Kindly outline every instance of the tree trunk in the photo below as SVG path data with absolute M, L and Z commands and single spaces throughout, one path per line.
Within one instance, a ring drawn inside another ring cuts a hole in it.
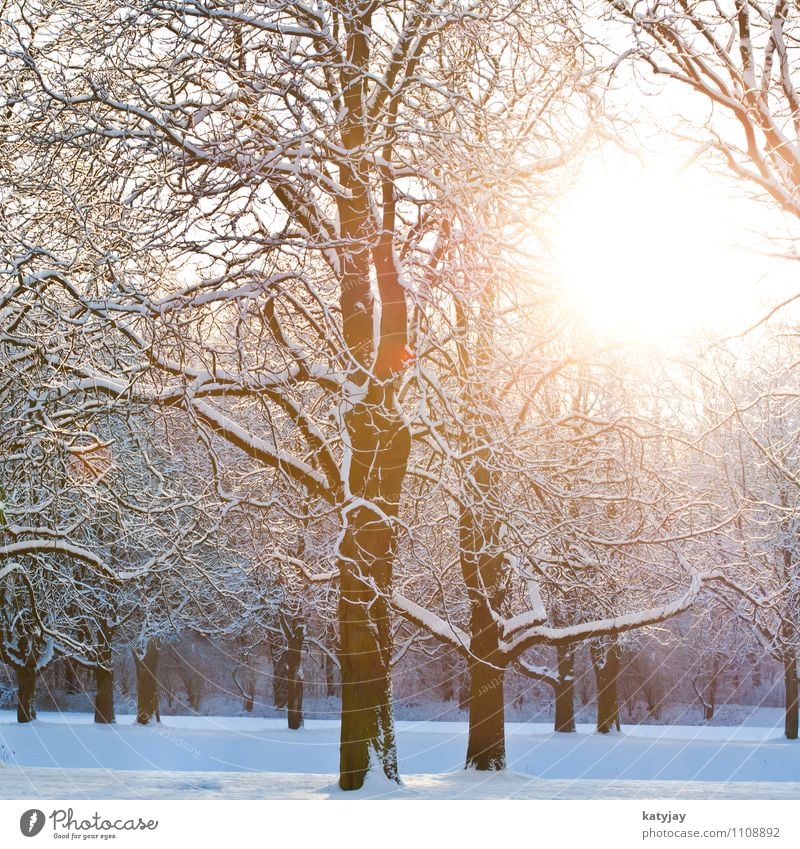
M 325 684 L 326 696 L 331 697 L 336 696 L 335 662 L 328 652 L 323 652 L 325 676 Z
M 269 631 L 268 641 L 272 666 L 272 682 L 274 707 L 279 710 L 286 708 L 288 701 L 288 685 L 287 650 L 284 636 L 280 630 Z
M 395 523 L 411 445 L 410 433 L 396 409 L 394 378 L 407 365 L 408 315 L 406 294 L 393 241 L 394 194 L 391 179 L 387 178 L 382 188 L 384 203 L 382 222 L 377 220 L 370 182 L 374 166 L 364 153 L 370 119 L 367 110 L 372 4 L 361 4 L 343 17 L 346 62 L 341 66 L 342 97 L 341 142 L 348 155 L 338 160 L 339 180 L 346 191 L 337 195 L 339 235 L 341 239 L 339 293 L 343 334 L 354 365 L 350 380 L 364 392 L 344 413 L 348 494 L 341 510 L 339 636 L 342 706 L 340 753 L 340 787 L 345 790 L 360 788 L 369 768 L 380 769 L 389 780 L 399 781 L 390 681 L 391 639 L 388 599 L 392 592 L 396 534 Z M 376 292 L 380 299 L 379 322 L 375 310 Z
M 36 695 L 37 673 L 36 667 L 32 665 L 16 668 L 18 687 L 17 714 L 17 723 L 24 723 L 30 722 L 36 718 Z
M 65 691 L 70 694 L 78 694 L 81 690 L 81 686 L 79 676 L 79 666 L 76 660 L 70 656 L 64 659 L 64 673 Z
M 381 522 L 367 520 L 363 507 L 351 520 L 354 527 L 343 544 L 343 555 L 353 557 L 355 565 L 343 559 L 340 568 L 340 599 L 339 606 L 340 646 L 339 650 L 342 682 L 342 711 L 340 753 L 340 786 L 343 790 L 360 789 L 369 768 L 380 767 L 388 779 L 398 780 L 390 678 L 391 639 L 389 629 L 389 611 L 385 598 L 377 597 L 359 576 L 358 572 L 378 578 L 380 587 L 390 587 L 389 559 L 381 568 L 375 560 L 359 568 L 358 560 L 383 548 L 388 552 L 391 541 L 391 530 Z
M 500 636 L 493 606 L 500 599 L 496 591 L 497 567 L 496 557 L 486 557 L 486 547 L 492 533 L 481 526 L 474 511 L 465 509 L 460 516 L 460 554 L 461 568 L 470 599 L 470 654 L 468 665 L 470 676 L 470 692 L 468 741 L 465 767 L 483 771 L 503 770 L 506 766 L 504 708 L 504 682 L 507 660 L 499 651 Z
M 783 656 L 785 688 L 785 735 L 787 739 L 793 740 L 798 739 L 798 688 L 797 651 L 793 648 L 785 648 Z
M 597 687 L 597 731 L 601 733 L 607 733 L 615 728 L 619 731 L 620 725 L 617 691 L 617 683 L 619 668 L 619 650 L 615 640 L 604 643 L 592 643 L 590 651 L 595 672 Z
M 575 646 L 571 644 L 562 645 L 557 645 L 558 670 L 558 681 L 555 688 L 555 716 L 554 731 L 559 732 L 571 733 L 576 731 L 574 704 L 574 676 Z
M 303 711 L 304 679 L 302 667 L 302 654 L 305 635 L 305 626 L 301 620 L 287 618 L 287 627 L 286 631 L 287 643 L 286 657 L 287 661 L 287 714 L 288 728 L 294 730 L 301 728 L 303 724 Z
M 443 646 L 441 650 L 441 674 L 440 697 L 442 701 L 449 702 L 455 700 L 457 684 L 460 677 L 457 672 L 459 666 L 456 654 L 449 646 Z
M 751 685 L 756 693 L 760 689 L 762 684 L 760 659 L 758 655 L 755 651 L 751 650 L 747 652 L 746 659 L 751 668 Z
M 508 660 L 499 650 L 500 636 L 494 612 L 499 605 L 497 557 L 487 556 L 483 548 L 490 538 L 489 533 L 478 527 L 473 512 L 467 509 L 461 519 L 461 565 L 471 602 L 469 671 L 470 679 L 469 726 L 466 767 L 481 770 L 502 770 L 506 768 L 504 710 L 504 677 Z
M 720 671 L 720 658 L 718 653 L 714 652 L 713 656 L 712 673 L 709 682 L 707 697 L 704 704 L 704 721 L 710 721 L 713 719 L 716 706 L 716 701 Z
M 472 654 L 469 662 L 470 676 L 470 694 L 468 742 L 465 767 L 483 771 L 503 770 L 506 766 L 504 712 L 504 693 L 505 661 L 500 659 L 497 653 L 497 626 L 493 622 L 471 640 Z
M 96 690 L 94 720 L 97 723 L 115 723 L 115 714 L 113 694 L 113 671 L 96 666 L 95 671 Z
M 245 652 L 244 657 L 240 656 L 232 673 L 232 679 L 234 683 L 239 690 L 243 701 L 243 709 L 248 713 L 252 712 L 254 706 L 255 690 L 255 676 L 250 664 L 249 654 Z M 244 684 L 241 682 L 239 676 L 243 669 L 246 675 Z
M 411 445 L 410 433 L 396 412 L 392 384 L 371 381 L 363 402 L 354 405 L 345 419 L 352 452 L 349 476 L 350 491 L 365 504 L 344 510 L 341 519 L 345 531 L 340 547 L 339 651 L 342 686 L 342 713 L 340 751 L 340 787 L 345 790 L 359 789 L 369 768 L 380 769 L 386 778 L 399 782 L 391 689 L 390 668 L 392 648 L 388 599 L 392 590 L 396 537 L 394 525 Z
M 133 651 L 137 683 L 137 723 L 147 725 L 154 719 L 160 721 L 157 671 L 159 658 L 159 650 L 157 642 L 151 638 L 147 644 L 144 656 L 140 658 L 137 652 Z
M 505 557 L 500 543 L 501 525 L 494 510 L 501 483 L 499 472 L 492 470 L 490 453 L 485 446 L 494 442 L 494 435 L 488 432 L 479 410 L 494 401 L 483 393 L 480 377 L 486 375 L 494 343 L 492 329 L 495 311 L 493 287 L 487 287 L 478 298 L 482 322 L 473 328 L 471 311 L 464 303 L 456 302 L 456 325 L 461 336 L 458 346 L 458 374 L 463 392 L 463 415 L 465 422 L 461 437 L 462 449 L 473 456 L 460 473 L 464 499 L 459 515 L 459 558 L 461 571 L 470 606 L 470 708 L 466 767 L 481 770 L 502 770 L 506 768 L 504 711 L 504 680 L 509 658 L 500 651 L 499 615 L 504 602 L 507 584 L 504 579 Z M 474 330 L 478 332 L 473 343 L 467 341 Z
M 115 723 L 115 716 L 113 690 L 113 677 L 111 639 L 111 629 L 104 627 L 98 631 L 98 643 L 95 673 L 96 691 L 94 721 L 98 723 Z

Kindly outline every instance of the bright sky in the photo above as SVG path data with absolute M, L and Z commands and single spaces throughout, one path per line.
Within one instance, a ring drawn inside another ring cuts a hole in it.
M 703 332 L 734 333 L 753 323 L 771 303 L 784 295 L 799 270 L 796 262 L 777 263 L 748 249 L 776 228 L 776 216 L 754 201 L 736 197 L 735 184 L 710 175 L 698 162 L 684 167 L 685 162 L 662 155 L 643 161 L 617 150 L 605 149 L 587 161 L 574 187 L 563 196 L 555 212 L 557 272 L 566 303 L 596 335 L 623 341 L 660 343 Z

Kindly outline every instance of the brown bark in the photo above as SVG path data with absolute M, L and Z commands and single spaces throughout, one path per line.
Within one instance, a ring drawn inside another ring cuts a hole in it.
M 760 689 L 762 684 L 760 660 L 756 652 L 751 650 L 747 654 L 747 661 L 750 665 L 751 669 L 751 682 L 752 686 L 756 692 Z
M 111 638 L 110 632 L 105 628 L 101 628 L 98 633 L 98 643 L 95 673 L 96 690 L 94 719 L 95 723 L 115 723 L 115 714 L 113 694 L 113 687 L 114 681 L 112 663 Z
M 619 710 L 617 690 L 617 682 L 619 670 L 619 650 L 615 640 L 602 643 L 591 643 L 590 652 L 595 672 L 597 687 L 597 731 L 601 733 L 607 733 L 615 728 L 619 731 L 620 725 Z
M 713 659 L 712 673 L 710 678 L 706 702 L 704 705 L 704 719 L 710 722 L 713 718 L 716 706 L 716 701 L 719 677 L 720 673 L 720 660 L 719 656 L 715 651 Z
M 786 647 L 783 655 L 785 690 L 785 738 L 792 740 L 798 739 L 798 688 L 797 651 L 793 648 Z
M 303 711 L 304 677 L 302 667 L 302 654 L 305 635 L 305 625 L 300 621 L 288 621 L 288 627 L 286 631 L 287 641 L 287 719 L 289 729 L 296 730 L 303 726 Z
M 32 665 L 16 668 L 18 688 L 17 711 L 17 722 L 22 723 L 30 722 L 36 718 L 36 695 L 37 673 L 36 667 Z
M 340 549 L 339 653 L 342 682 L 342 723 L 340 755 L 340 786 L 344 789 L 358 789 L 372 763 L 379 766 L 388 779 L 398 780 L 390 675 L 391 643 L 388 598 L 391 592 L 396 533 L 391 519 L 397 516 L 400 493 L 410 450 L 410 433 L 392 411 L 391 386 L 372 383 L 362 404 L 356 405 L 346 419 L 351 442 L 350 487 L 353 494 L 374 505 L 377 510 L 365 505 L 349 511 L 342 517 L 346 530 Z
M 115 713 L 113 695 L 113 672 L 109 669 L 105 669 L 101 667 L 95 667 L 96 694 L 95 701 L 94 721 L 97 723 L 115 723 Z
M 559 732 L 570 733 L 576 731 L 574 704 L 574 672 L 575 648 L 573 644 L 557 645 L 558 680 L 555 686 L 555 716 L 554 731 Z
M 137 723 L 147 725 L 154 719 L 160 721 L 158 685 L 157 673 L 159 658 L 159 650 L 157 642 L 152 638 L 148 640 L 144 655 L 140 658 L 135 649 L 133 653 L 136 671 L 137 687 Z
M 336 696 L 336 688 L 335 665 L 334 660 L 328 652 L 324 652 L 323 657 L 325 676 L 325 686 L 326 696 L 331 697 Z
M 81 686 L 79 676 L 79 666 L 76 660 L 70 656 L 64 659 L 64 664 L 63 668 L 64 672 L 65 691 L 70 694 L 78 694 L 81 690 Z
M 504 695 L 505 661 L 497 651 L 498 636 L 496 625 L 493 621 L 477 633 L 473 623 L 472 652 L 469 665 L 470 673 L 470 695 L 468 741 L 465 767 L 483 771 L 503 770 L 506 766 L 504 713 Z
M 277 629 L 269 632 L 268 642 L 272 664 L 272 680 L 273 700 L 275 708 L 280 710 L 286 708 L 288 700 L 288 675 L 285 638 L 281 631 Z
M 494 309 L 494 292 L 489 286 L 479 295 L 480 314 L 476 324 L 471 311 L 462 303 L 456 303 L 456 322 L 460 337 L 458 348 L 458 373 L 463 393 L 463 416 L 467 424 L 461 437 L 462 447 L 471 457 L 469 464 L 462 472 L 462 485 L 467 499 L 459 515 L 459 560 L 470 606 L 470 699 L 468 745 L 466 767 L 481 770 L 501 770 L 506 768 L 504 715 L 504 681 L 508 658 L 499 650 L 500 636 L 497 623 L 505 596 L 503 577 L 504 559 L 498 540 L 500 528 L 492 504 L 500 484 L 499 474 L 491 469 L 489 452 L 480 446 L 493 442 L 479 411 L 494 401 L 485 395 L 479 376 L 486 375 L 492 357 Z M 478 331 L 474 342 L 467 341 Z
M 255 690 L 255 680 L 251 672 L 249 665 L 249 658 L 246 654 L 245 657 L 239 660 L 237 665 L 232 672 L 232 680 L 239 690 L 243 703 L 243 709 L 248 713 L 252 712 L 254 706 Z M 244 685 L 240 680 L 240 676 L 243 670 L 246 676 Z
M 344 789 L 356 789 L 362 785 L 367 771 L 374 762 L 378 762 L 387 778 L 398 779 L 391 696 L 389 612 L 385 597 L 376 597 L 373 588 L 364 582 L 362 575 L 375 581 L 377 590 L 387 592 L 391 585 L 391 564 L 393 537 L 391 529 L 363 508 L 353 515 L 342 549 L 343 559 L 340 564 L 340 601 L 339 605 L 340 645 L 339 650 L 342 681 L 342 723 L 340 757 L 340 786 Z
M 394 525 L 410 449 L 410 435 L 396 411 L 393 378 L 404 366 L 407 335 L 407 302 L 399 277 L 393 242 L 394 225 L 393 190 L 389 177 L 382 188 L 382 221 L 374 216 L 369 187 L 372 166 L 364 155 L 370 118 L 365 109 L 370 60 L 371 5 L 362 5 L 344 18 L 346 60 L 340 72 L 344 112 L 341 124 L 341 141 L 348 154 L 339 161 L 339 180 L 346 191 L 337 196 L 341 267 L 339 295 L 345 341 L 354 361 L 352 380 L 364 390 L 363 398 L 344 414 L 350 454 L 348 485 L 350 494 L 361 502 L 357 507 L 345 502 L 341 515 L 343 535 L 340 547 L 339 653 L 342 684 L 342 713 L 340 755 L 340 788 L 347 790 L 361 788 L 368 769 L 374 765 L 389 779 L 398 780 L 390 681 L 391 641 L 387 600 L 391 593 L 396 530 Z M 376 338 L 374 327 L 373 269 L 382 305 L 380 327 Z M 391 159 L 391 149 L 384 148 L 384 155 Z M 385 126 L 377 129 L 384 136 Z
M 460 559 L 462 573 L 470 601 L 470 653 L 469 670 L 471 674 L 468 743 L 466 767 L 481 770 L 501 770 L 506 768 L 504 726 L 504 679 L 508 658 L 499 651 L 499 634 L 496 614 L 502 602 L 501 570 L 502 556 L 491 551 L 495 546 L 496 527 L 491 518 L 484 520 L 472 509 L 462 510 L 460 521 Z M 481 463 L 473 471 L 473 480 L 477 482 L 481 495 L 491 490 L 492 480 L 486 466 Z

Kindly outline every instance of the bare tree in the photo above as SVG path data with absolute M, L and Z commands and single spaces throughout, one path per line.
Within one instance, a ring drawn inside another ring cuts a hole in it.
M 415 358 L 409 342 L 409 300 L 439 272 L 435 245 L 446 225 L 440 202 L 455 189 L 450 175 L 458 166 L 457 133 L 504 104 L 492 100 L 488 81 L 509 74 L 517 131 L 523 135 L 541 116 L 525 102 L 526 84 L 559 45 L 561 33 L 552 41 L 564 10 L 501 0 L 474 8 L 424 3 L 269 5 L 256 2 L 210 7 L 192 2 L 159 5 L 137 0 L 118 10 L 90 4 L 78 12 L 22 14 L 17 3 L 6 8 L 11 122 L 58 156 L 92 164 L 113 221 L 121 221 L 133 244 L 101 256 L 110 281 L 99 302 L 85 291 L 78 296 L 82 308 L 109 321 L 134 342 L 150 371 L 70 364 L 58 391 L 100 393 L 186 409 L 210 441 L 226 440 L 269 471 L 274 489 L 306 504 L 306 512 L 335 515 L 340 597 L 338 623 L 343 706 L 340 782 L 344 789 L 358 788 L 372 764 L 394 780 L 398 778 L 389 685 L 389 607 L 399 508 L 411 443 L 407 416 L 397 398 L 398 379 Z M 197 270 L 192 281 L 180 286 L 162 268 Z M 516 162 L 522 180 L 528 163 Z

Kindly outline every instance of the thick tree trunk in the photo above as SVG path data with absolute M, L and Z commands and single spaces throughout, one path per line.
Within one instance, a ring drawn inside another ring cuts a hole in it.
M 364 511 L 350 520 L 359 530 L 348 532 L 342 554 L 353 556 L 356 566 L 343 559 L 341 566 L 339 615 L 340 633 L 340 659 L 342 682 L 342 712 L 340 754 L 340 787 L 345 790 L 360 788 L 370 767 L 381 768 L 388 779 L 398 780 L 398 774 L 391 694 L 390 672 L 391 640 L 389 630 L 389 611 L 385 598 L 375 596 L 373 589 L 365 584 L 358 573 L 372 576 L 380 581 L 379 587 L 390 587 L 389 559 L 381 569 L 374 560 L 359 568 L 358 560 L 384 546 L 388 554 L 391 540 L 390 530 L 381 521 L 365 522 Z
M 783 656 L 785 688 L 785 735 L 787 739 L 793 740 L 798 739 L 798 690 L 797 651 L 793 648 L 785 648 Z
M 95 671 L 96 690 L 94 720 L 97 723 L 115 723 L 115 714 L 113 694 L 113 673 L 110 669 L 106 669 L 96 666 Z
M 30 665 L 16 668 L 18 688 L 17 711 L 17 722 L 26 723 L 36 719 L 36 695 L 37 671 L 35 666 Z
M 500 653 L 496 611 L 501 607 L 503 594 L 500 570 L 502 559 L 494 550 L 496 543 L 496 524 L 490 519 L 483 521 L 483 516 L 472 509 L 464 509 L 460 517 L 460 559 L 462 573 L 470 601 L 470 697 L 468 742 L 466 767 L 481 770 L 502 770 L 506 768 L 504 713 L 504 679 L 508 658 Z M 472 474 L 483 494 L 491 490 L 493 480 L 482 463 Z
M 573 644 L 559 645 L 557 646 L 558 670 L 558 681 L 555 687 L 555 716 L 554 731 L 559 732 L 571 733 L 576 731 L 574 704 L 574 674 L 575 648 Z
M 133 652 L 136 671 L 137 687 L 137 723 L 147 725 L 154 719 L 160 721 L 158 685 L 157 673 L 159 658 L 159 649 L 157 643 L 154 639 L 149 639 L 144 656 L 140 658 L 137 652 Z
M 374 768 L 393 781 L 399 781 L 391 690 L 390 667 L 392 648 L 388 599 L 391 595 L 396 541 L 394 525 L 411 445 L 410 433 L 393 408 L 395 403 L 391 383 L 371 382 L 362 403 L 356 404 L 345 418 L 352 452 L 349 477 L 350 492 L 367 503 L 343 510 L 342 521 L 345 531 L 340 547 L 339 651 L 342 686 L 342 715 L 340 749 L 340 787 L 345 790 L 361 788 L 368 769 Z
M 617 686 L 619 667 L 619 650 L 615 640 L 604 644 L 593 643 L 590 648 L 597 684 L 597 731 L 601 733 L 607 733 L 615 728 L 619 731 L 620 725 Z
M 302 654 L 305 635 L 305 627 L 302 621 L 288 620 L 286 657 L 287 663 L 287 714 L 288 728 L 294 730 L 301 728 L 303 724 L 303 711 L 304 677 L 302 667 Z
M 473 634 L 471 644 L 472 654 L 469 665 L 471 678 L 470 692 L 468 742 L 465 767 L 485 771 L 503 770 L 506 766 L 504 711 L 504 694 L 505 660 L 501 659 L 497 651 L 498 636 L 496 625 L 492 620 L 483 630 Z
M 98 633 L 97 661 L 99 665 L 95 667 L 95 673 L 96 691 L 94 721 L 98 723 L 115 723 L 115 716 L 113 690 L 114 681 L 113 677 L 111 639 L 112 630 L 104 626 Z
M 342 99 L 341 142 L 348 154 L 339 160 L 339 179 L 346 191 L 337 196 L 339 235 L 344 246 L 340 251 L 340 305 L 344 338 L 353 361 L 352 382 L 363 390 L 363 397 L 344 413 L 348 455 L 345 462 L 349 492 L 341 511 L 339 638 L 342 703 L 340 754 L 340 787 L 345 790 L 361 788 L 368 769 L 377 768 L 390 780 L 399 781 L 390 682 L 391 637 L 388 600 L 392 591 L 396 535 L 395 523 L 411 445 L 410 434 L 397 410 L 393 378 L 403 370 L 408 358 L 407 302 L 394 245 L 394 186 L 387 176 L 382 189 L 383 208 L 380 222 L 375 216 L 374 196 L 370 189 L 373 165 L 365 155 L 369 132 L 386 133 L 373 125 L 366 109 L 370 71 L 369 35 L 374 4 L 362 4 L 343 16 L 346 61 L 341 68 Z M 376 291 L 380 299 L 380 320 L 375 311 Z

